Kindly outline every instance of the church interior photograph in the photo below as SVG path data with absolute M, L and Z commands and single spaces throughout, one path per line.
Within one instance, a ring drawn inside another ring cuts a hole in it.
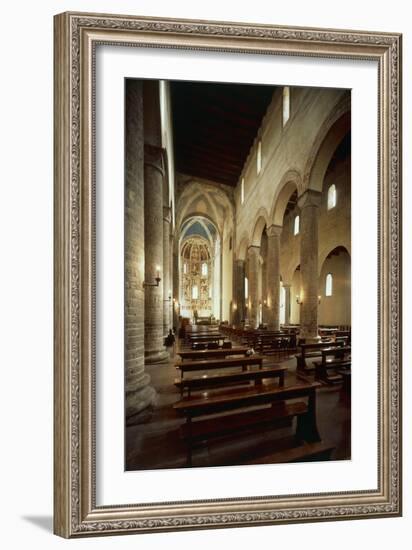
M 125 79 L 125 242 L 124 248 L 125 470 L 142 470 L 337 460 L 351 459 L 351 91 L 344 89 L 229 83 Z

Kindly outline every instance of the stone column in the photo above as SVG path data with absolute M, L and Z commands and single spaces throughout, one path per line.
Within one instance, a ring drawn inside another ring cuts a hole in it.
M 279 311 L 280 289 L 280 237 L 282 230 L 282 226 L 272 225 L 267 230 L 268 240 L 267 263 L 267 281 L 268 303 L 268 312 L 267 316 L 268 320 L 268 328 L 272 330 L 279 330 Z
M 165 175 L 164 171 L 163 152 L 161 148 L 146 144 L 145 149 L 144 178 L 145 205 L 144 214 L 145 254 L 145 282 L 154 283 L 159 269 L 159 274 L 162 279 L 158 286 L 145 286 L 145 360 L 146 364 L 163 362 L 169 359 L 169 355 L 163 344 L 163 279 L 165 272 L 163 265 L 163 180 Z
M 234 286 L 235 291 L 234 294 L 234 303 L 236 307 L 233 312 L 233 321 L 236 326 L 240 326 L 242 321 L 245 317 L 245 286 L 244 282 L 245 276 L 245 260 L 235 260 L 234 265 L 235 269 Z
M 178 333 L 179 327 L 179 312 L 180 308 L 179 303 L 180 298 L 179 275 L 179 257 L 178 242 L 176 241 L 173 248 L 173 325 Z
M 144 223 L 144 177 L 143 162 L 144 158 L 143 131 L 143 105 L 142 84 L 137 80 L 126 80 L 126 151 L 125 212 L 125 370 L 125 392 L 126 420 L 127 424 L 132 424 L 141 417 L 141 412 L 156 403 L 156 392 L 150 385 L 150 376 L 145 372 L 144 363 L 144 329 L 145 301 L 143 284 L 145 260 Z
M 291 285 L 283 282 L 283 286 L 285 290 L 285 323 L 286 325 L 290 324 L 291 303 L 291 295 L 290 291 L 291 289 Z
M 252 328 L 257 328 L 258 324 L 259 303 L 258 286 L 259 267 L 260 255 L 260 247 L 252 245 L 248 249 L 248 259 L 249 269 L 248 273 L 249 287 L 249 323 Z
M 301 211 L 300 227 L 301 239 L 300 257 L 301 261 L 300 265 L 301 271 L 301 299 L 302 301 L 300 313 L 300 338 L 304 338 L 308 342 L 314 342 L 319 340 L 318 331 L 318 225 L 319 209 L 321 198 L 321 193 L 313 190 L 307 190 L 298 198 L 298 205 Z
M 172 222 L 169 227 L 171 232 L 170 234 L 169 247 L 169 277 L 170 285 L 169 289 L 171 298 L 169 302 L 169 329 L 173 329 L 174 322 L 173 318 L 174 302 L 173 300 L 174 296 L 173 272 L 174 264 L 173 265 L 174 257 L 173 251 L 174 249 L 174 235 L 172 231 Z
M 172 301 L 171 292 L 170 265 L 170 233 L 171 211 L 170 207 L 164 205 L 163 210 L 163 297 L 163 334 L 165 338 L 168 334 L 170 326 L 170 302 Z
M 260 253 L 261 257 L 261 286 L 260 290 L 259 295 L 262 305 L 262 323 L 268 323 L 268 306 L 267 302 L 268 294 L 268 282 L 267 278 L 268 272 L 268 244 L 267 239 L 262 236 Z

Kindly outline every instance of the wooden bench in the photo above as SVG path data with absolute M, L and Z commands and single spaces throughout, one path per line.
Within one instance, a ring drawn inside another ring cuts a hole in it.
M 181 371 L 181 377 L 182 379 L 185 372 L 191 372 L 201 370 L 223 369 L 237 367 L 241 367 L 245 370 L 249 367 L 255 365 L 262 369 L 263 357 L 256 355 L 251 356 L 241 357 L 232 357 L 225 359 L 216 359 L 201 361 L 191 361 L 178 363 L 174 366 Z
M 285 335 L 262 335 L 257 341 L 253 347 L 261 354 L 275 354 L 280 357 L 282 353 L 284 354 L 291 351 L 296 349 L 296 337 L 293 335 L 283 334 Z
M 347 368 L 351 368 L 351 360 L 341 359 L 335 359 L 337 360 L 329 361 L 326 363 L 319 362 L 315 362 L 315 380 L 319 380 L 328 384 L 332 384 L 342 382 L 342 376 L 339 372 L 331 375 L 329 372 L 329 369 Z
M 285 373 L 288 367 L 282 366 L 275 366 L 273 367 L 250 371 L 234 372 L 219 374 L 204 375 L 200 377 L 196 377 L 181 379 L 175 379 L 174 384 L 181 390 L 181 397 L 186 389 L 190 398 L 192 392 L 207 389 L 215 388 L 225 386 L 232 386 L 252 382 L 256 385 L 262 384 L 262 380 L 272 378 L 279 378 L 279 386 L 284 386 Z
M 193 332 L 188 334 L 188 338 L 189 340 L 194 339 L 201 339 L 211 337 L 223 337 L 222 333 L 218 331 L 212 331 L 210 332 Z
M 249 351 L 249 347 L 239 347 L 235 348 L 221 348 L 213 350 L 205 349 L 207 350 L 188 350 L 178 351 L 177 354 L 181 357 L 182 361 L 186 359 L 197 360 L 202 360 L 212 358 L 224 358 L 228 356 L 239 355 L 245 355 Z
M 222 335 L 215 335 L 211 336 L 199 337 L 194 337 L 189 340 L 190 346 L 191 344 L 192 349 L 194 349 L 196 345 L 203 344 L 208 344 L 212 342 L 220 343 L 218 342 L 223 341 L 224 341 L 228 338 L 227 337 Z
M 282 419 L 297 418 L 295 438 L 297 442 L 315 442 L 320 440 L 316 422 L 316 390 L 321 384 L 315 383 L 302 383 L 284 387 L 274 386 L 257 386 L 253 388 L 232 393 L 208 396 L 200 398 L 184 398 L 173 406 L 176 412 L 186 418 L 186 423 L 182 428 L 182 434 L 187 443 L 187 464 L 192 465 L 192 446 L 194 442 L 211 439 L 228 435 L 232 435 L 239 431 L 254 429 L 258 427 L 275 427 L 276 423 Z M 212 419 L 199 420 L 202 416 L 219 415 L 224 414 Z M 303 401 L 295 401 L 300 398 L 307 399 L 307 403 Z
M 330 374 L 328 370 L 332 369 L 336 370 L 338 368 L 342 369 L 351 367 L 351 361 L 350 356 L 351 350 L 351 346 L 343 346 L 339 347 L 328 347 L 321 350 L 322 358 L 322 362 L 314 362 L 315 368 L 315 379 L 330 384 L 337 383 L 342 381 L 342 376 L 340 373 Z M 329 360 L 328 357 L 332 357 Z
M 322 354 L 322 349 L 329 348 L 334 348 L 341 347 L 345 344 L 342 342 L 327 341 L 329 342 L 309 343 L 307 344 L 303 343 L 299 344 L 300 349 L 300 353 L 295 355 L 297 362 L 297 369 L 303 371 L 308 370 L 306 362 L 306 358 L 311 357 L 320 357 Z

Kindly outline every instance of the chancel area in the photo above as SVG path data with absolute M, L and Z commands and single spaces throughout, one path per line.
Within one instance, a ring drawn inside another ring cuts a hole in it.
M 241 465 L 350 459 L 351 455 L 351 103 L 350 90 L 267 85 L 127 79 L 125 87 L 125 464 L 127 470 Z

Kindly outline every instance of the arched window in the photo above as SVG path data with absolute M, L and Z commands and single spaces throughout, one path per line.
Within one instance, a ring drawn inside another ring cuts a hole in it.
M 333 277 L 331 273 L 328 273 L 326 276 L 325 292 L 325 296 L 332 296 L 333 292 Z
M 243 176 L 241 182 L 240 196 L 241 204 L 245 203 L 244 202 L 245 194 L 244 195 L 245 180 Z
M 198 286 L 196 285 L 195 284 L 192 288 L 192 298 L 193 300 L 197 300 L 198 298 Z
M 335 207 L 336 205 L 337 199 L 337 195 L 336 188 L 335 184 L 333 184 L 329 187 L 328 191 L 327 200 L 327 209 L 329 210 Z
M 208 272 L 208 267 L 207 263 L 202 263 L 202 265 L 201 272 L 202 276 L 207 276 Z
M 290 115 L 290 90 L 289 86 L 285 86 L 283 89 L 283 112 L 282 119 L 283 127 L 284 127 L 289 119 Z
M 249 295 L 248 290 L 248 279 L 246 276 L 244 280 L 245 290 L 245 299 L 248 299 Z
M 262 145 L 261 140 L 259 140 L 257 150 L 257 174 L 259 174 L 261 170 L 262 166 Z
M 294 235 L 295 235 L 299 234 L 300 228 L 300 219 L 299 215 L 296 215 L 294 219 Z

